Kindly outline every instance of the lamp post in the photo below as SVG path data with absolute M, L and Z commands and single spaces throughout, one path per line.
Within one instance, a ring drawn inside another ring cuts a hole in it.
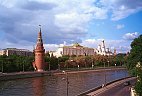
M 106 86 L 106 73 L 105 64 L 105 60 L 104 63 L 104 84 L 101 86 L 104 87 Z
M 80 67 L 78 63 L 78 69 L 79 71 L 79 67 Z
M 71 59 L 71 61 L 70 59 L 71 64 L 75 61 Z M 74 69 L 74 64 L 73 67 Z M 68 63 L 67 62 L 67 64 L 68 64 Z M 67 68 L 68 68 L 68 67 L 67 66 Z
M 92 60 L 92 70 L 94 66 L 93 62 L 93 58 Z
M 2 59 L 1 71 L 3 74 L 3 61 Z
M 67 93 L 66 91 L 67 96 L 68 96 L 68 83 L 69 85 L 68 77 L 68 73 L 64 71 L 62 71 L 66 76 L 66 89 Z
M 60 70 L 60 66 L 59 57 L 58 60 L 58 70 Z
M 49 63 L 49 67 L 48 65 L 49 68 L 48 69 L 50 72 L 50 60 Z
M 104 64 L 104 69 L 105 67 L 105 61 L 103 62 Z
M 115 62 L 115 66 L 116 68 L 116 64 Z
M 105 82 L 104 86 L 106 86 L 106 70 L 105 73 Z
M 60 70 L 60 64 L 58 64 L 58 70 Z
M 108 63 L 108 68 L 109 66 L 109 61 L 107 61 Z
M 94 66 L 92 63 L 92 70 Z
M 25 65 L 24 66 L 25 61 L 23 61 L 23 71 L 24 73 L 24 69 Z

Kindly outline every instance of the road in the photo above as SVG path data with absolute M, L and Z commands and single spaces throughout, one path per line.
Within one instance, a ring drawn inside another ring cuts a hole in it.
M 134 77 L 130 78 L 127 78 L 129 79 L 119 81 L 111 84 L 100 89 L 95 91 L 88 94 L 86 95 L 89 96 L 130 96 L 130 90 L 131 86 L 133 86 L 135 84 L 136 80 L 136 78 Z M 127 81 L 130 81 L 131 84 L 129 86 L 125 86 L 124 83 L 125 82 Z

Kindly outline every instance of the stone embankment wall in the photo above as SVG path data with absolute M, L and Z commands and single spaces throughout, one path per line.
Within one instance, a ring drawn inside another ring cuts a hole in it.
M 17 79 L 28 78 L 37 77 L 51 75 L 58 75 L 65 74 L 61 71 L 63 70 L 51 70 L 53 71 L 49 71 L 35 72 L 37 71 L 31 72 L 23 72 L 9 73 L 0 73 L 0 81 L 9 80 Z M 88 72 L 103 71 L 118 70 L 126 70 L 126 68 L 122 67 L 119 67 L 115 68 L 103 68 L 89 69 L 83 70 L 85 69 L 75 70 L 66 70 L 67 73 L 73 73 L 84 72 Z
M 25 78 L 38 77 L 48 75 L 52 74 L 49 72 L 44 71 L 46 72 L 25 72 L 11 73 L 1 73 L 0 76 L 0 81 L 8 80 L 19 79 Z

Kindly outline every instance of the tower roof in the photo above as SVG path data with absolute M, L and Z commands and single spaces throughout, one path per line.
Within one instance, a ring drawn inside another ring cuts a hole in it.
M 43 44 L 42 37 L 41 29 L 41 25 L 39 25 L 40 29 L 39 30 L 37 42 L 37 44 Z
M 42 38 L 41 25 L 39 25 L 39 29 L 37 41 L 36 48 L 36 50 L 44 50 Z

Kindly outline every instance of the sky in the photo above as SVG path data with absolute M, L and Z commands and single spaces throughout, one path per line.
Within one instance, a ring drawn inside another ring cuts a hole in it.
M 112 50 L 115 48 L 117 51 L 117 53 L 124 53 L 130 51 L 131 47 L 130 46 L 131 42 L 140 35 L 142 34 L 142 0 L 0 0 L 0 49 L 9 48 L 22 48 L 32 50 L 36 43 L 37 39 L 37 35 L 39 31 L 39 26 L 37 25 L 42 25 L 42 31 L 44 46 L 46 50 L 56 50 L 60 46 L 66 45 L 70 45 L 77 42 L 84 46 L 88 47 L 95 48 L 100 44 L 102 40 L 105 40 L 106 47 L 108 47 Z

